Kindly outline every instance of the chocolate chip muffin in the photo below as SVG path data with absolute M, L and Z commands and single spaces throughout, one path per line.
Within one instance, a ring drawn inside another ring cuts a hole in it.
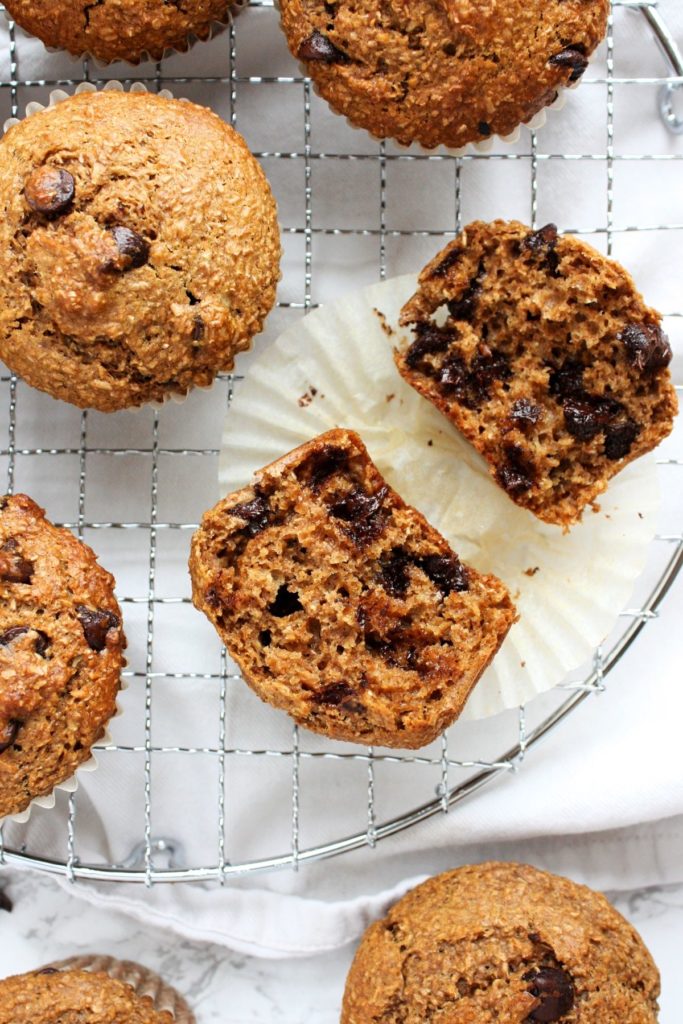
M 374 0 L 280 0 L 283 27 L 292 53 L 304 63 L 319 92 L 334 110 L 379 138 L 392 138 L 405 145 L 416 141 L 429 148 L 441 145 L 455 148 L 496 135 L 506 136 L 555 99 L 559 88 L 577 82 L 587 67 L 589 57 L 605 34 L 610 0 L 388 0 L 379 4 Z
M 516 615 L 504 584 L 463 564 L 438 532 L 385 483 L 356 433 L 339 429 L 325 433 L 260 471 L 254 484 L 227 497 L 206 514 L 193 539 L 190 562 L 194 604 L 211 619 L 251 688 L 265 701 L 288 712 L 298 724 L 335 739 L 413 749 L 429 743 L 459 715 L 472 688 L 498 650 Z
M 0 980 L 0 1024 L 176 1024 L 176 1018 L 169 1012 L 156 1010 L 150 997 L 138 995 L 133 987 L 104 973 L 93 973 L 83 970 L 58 971 L 52 967 L 37 971 Z
M 94 552 L 65 529 L 57 528 L 46 519 L 43 511 L 25 494 L 0 498 L 0 818 L 23 811 L 35 797 L 48 795 L 56 785 L 71 777 L 80 764 L 89 759 L 91 746 L 104 734 L 105 725 L 114 713 L 125 646 L 120 609 L 114 596 L 114 578 L 98 565 Z
M 26 31 L 38 37 L 48 47 L 64 49 L 77 56 L 89 54 L 104 62 L 123 60 L 136 63 L 147 56 L 158 61 L 167 49 L 186 50 L 191 35 L 201 39 L 209 38 L 213 24 L 227 19 L 232 0 L 172 0 L 80 0 L 60 0 L 59 5 L 52 0 L 7 0 L 5 7 L 9 15 Z
M 552 223 L 535 232 L 518 222 L 474 223 L 430 262 L 420 275 L 418 291 L 402 309 L 401 323 L 412 328 L 411 342 L 396 356 L 397 367 L 407 382 L 439 408 L 485 458 L 494 478 L 510 497 L 541 519 L 567 528 L 581 519 L 582 510 L 605 489 L 611 477 L 637 457 L 655 448 L 671 431 L 678 404 L 668 368 L 672 353 L 658 312 L 646 306 L 627 271 L 575 237 L 560 236 Z
M 427 1020 L 440 1024 L 551 1024 L 657 1024 L 659 977 L 655 964 L 635 929 L 599 894 L 566 879 L 513 863 L 488 863 L 464 867 L 431 879 L 407 894 L 389 912 L 386 918 L 367 929 L 347 978 L 341 1024 L 422 1024 Z
M 274 302 L 280 252 L 275 203 L 262 170 L 239 135 L 211 111 L 191 103 L 149 94 L 108 90 L 78 94 L 11 127 L 0 144 L 0 199 L 4 212 L 0 228 L 0 357 L 30 384 L 78 406 L 113 411 L 211 384 L 217 372 L 233 368 L 235 354 L 248 348 Z

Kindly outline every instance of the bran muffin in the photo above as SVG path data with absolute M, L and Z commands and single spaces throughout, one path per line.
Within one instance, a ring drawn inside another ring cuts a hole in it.
M 505 136 L 556 99 L 558 88 L 577 82 L 587 67 L 588 58 L 605 34 L 610 0 L 409 0 L 280 0 L 282 23 L 292 54 L 303 62 L 316 87 L 333 109 L 378 138 L 392 138 L 405 145 L 416 141 L 429 149 L 439 145 L 455 148 L 496 135 Z
M 11 17 L 25 30 L 40 39 L 47 47 L 64 49 L 77 56 L 89 54 L 104 62 L 120 60 L 136 63 L 148 56 L 154 60 L 160 60 L 167 49 L 186 50 L 190 36 L 207 39 L 214 23 L 226 21 L 233 0 L 185 0 L 181 3 L 164 0 L 109 0 L 105 3 L 88 0 L 60 0 L 59 5 L 52 0 L 7 0 L 4 6 Z
M 11 127 L 0 144 L 0 357 L 31 385 L 81 407 L 111 412 L 211 384 L 218 372 L 233 369 L 235 354 L 248 348 L 274 302 L 279 272 L 280 245 L 275 203 L 262 170 L 239 135 L 206 107 L 149 94 L 109 90 L 78 94 Z
M 411 891 L 390 910 L 385 919 L 369 926 L 348 974 L 341 1018 L 342 1024 L 447 1024 L 541 1024 L 656 1024 L 660 974 L 636 930 L 598 893 L 560 877 L 515 863 L 486 863 L 464 867 L 435 877 Z
M 43 510 L 24 494 L 0 498 L 0 818 L 24 811 L 35 797 L 48 795 L 54 787 L 72 776 L 80 764 L 90 759 L 90 747 L 103 735 L 106 724 L 115 711 L 126 642 L 121 626 L 121 612 L 114 595 L 114 578 L 98 564 L 94 552 L 65 529 L 54 527 L 45 517 Z
M 629 274 L 617 263 L 576 238 L 560 236 L 552 223 L 535 232 L 518 222 L 472 223 L 420 273 L 419 289 L 401 311 L 401 325 L 412 327 L 412 342 L 395 356 L 400 375 L 447 417 L 485 458 L 495 480 L 515 502 L 542 519 L 566 528 L 580 520 L 583 509 L 605 489 L 610 479 L 631 461 L 656 447 L 671 431 L 678 404 L 668 368 L 672 353 L 658 313 L 645 304 Z
M 192 543 L 190 562 L 194 604 L 212 621 L 248 683 L 263 700 L 286 711 L 298 724 L 334 739 L 414 749 L 430 742 L 459 715 L 472 688 L 496 653 L 515 618 L 515 610 L 504 584 L 461 563 L 444 538 L 413 508 L 406 505 L 381 477 L 357 434 L 339 428 L 317 437 L 259 472 L 253 485 L 226 497 L 205 515 Z
M 11 977 L 0 981 L 0 1024 L 175 1024 L 175 1016 L 169 1012 L 156 1010 L 152 999 L 137 994 L 133 987 L 104 973 L 76 970 L 62 971 L 49 967 L 38 971 Z

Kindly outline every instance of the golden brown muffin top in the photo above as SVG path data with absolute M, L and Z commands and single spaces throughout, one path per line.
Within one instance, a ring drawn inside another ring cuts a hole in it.
M 48 968 L 41 971 L 19 975 L 0 981 L 0 1024 L 175 1024 L 171 1013 L 156 1011 L 150 998 L 138 996 L 132 987 L 103 973 L 74 970 L 62 972 Z

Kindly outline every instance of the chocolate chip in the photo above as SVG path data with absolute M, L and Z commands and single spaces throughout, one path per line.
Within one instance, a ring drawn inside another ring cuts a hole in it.
M 348 454 L 344 449 L 330 445 L 324 445 L 309 458 L 299 469 L 297 476 L 305 477 L 308 484 L 313 490 L 317 490 L 323 482 L 335 473 L 345 468 L 348 463 Z
M 77 605 L 75 611 L 82 626 L 86 641 L 91 649 L 99 653 L 106 647 L 106 638 L 110 630 L 118 628 L 120 624 L 117 616 L 110 612 L 105 610 L 90 609 L 82 605 Z
M 61 215 L 68 211 L 73 201 L 75 192 L 75 182 L 73 177 L 68 171 L 54 167 L 42 166 L 33 171 L 26 181 L 24 188 L 24 195 L 28 204 L 35 212 L 48 216 L 56 216 Z
M 517 426 L 523 428 L 527 426 L 533 426 L 539 421 L 542 411 L 541 407 L 526 398 L 515 400 L 509 414 L 509 419 L 513 426 Z
M 629 360 L 634 367 L 640 371 L 647 373 L 652 373 L 658 369 L 668 366 L 671 361 L 673 353 L 668 338 L 664 333 L 659 325 L 654 323 L 642 323 L 640 324 L 630 324 L 617 336 L 626 348 Z
M 491 125 L 484 121 L 480 121 L 478 125 L 478 130 L 481 135 L 487 138 L 492 134 L 492 130 Z
M 505 462 L 497 468 L 496 477 L 501 486 L 512 495 L 518 495 L 530 490 L 533 485 L 535 474 L 535 468 L 530 457 L 520 445 L 512 444 L 505 447 L 504 452 Z
M 566 429 L 574 437 L 582 441 L 589 441 L 608 425 L 623 409 L 620 403 L 608 398 L 601 398 L 586 394 L 580 397 L 571 396 L 564 399 L 562 404 Z
M 259 641 L 263 647 L 267 647 L 271 645 L 272 639 L 272 635 L 270 630 L 265 629 L 259 632 Z
M 538 970 L 528 972 L 523 976 L 523 980 L 529 982 L 529 992 L 540 1001 L 538 1006 L 530 1013 L 526 1019 L 537 1024 L 551 1024 L 560 1020 L 573 1009 L 575 998 L 575 990 L 573 981 L 570 975 L 562 969 L 549 967 L 543 967 Z
M 250 536 L 255 536 L 263 530 L 269 525 L 270 517 L 270 510 L 267 501 L 265 497 L 257 494 L 255 498 L 248 502 L 240 504 L 229 510 L 230 514 L 245 521 L 247 525 L 246 529 Z
M 489 354 L 476 356 L 468 368 L 460 356 L 452 356 L 444 362 L 439 372 L 438 379 L 442 387 L 447 393 L 452 395 L 467 408 L 476 409 L 484 402 L 490 399 L 490 389 L 495 380 L 507 380 L 511 374 L 508 358 L 503 353 L 493 352 Z
M 616 461 L 627 456 L 630 452 L 634 442 L 640 432 L 640 427 L 634 420 L 628 420 L 623 423 L 618 423 L 607 427 L 605 431 L 605 456 L 612 461 Z
M 14 744 L 18 733 L 22 723 L 15 720 L 10 720 L 0 727 L 0 754 L 4 752 Z
M 359 544 L 365 543 L 377 535 L 383 527 L 383 521 L 380 515 L 383 503 L 389 489 L 385 485 L 375 494 L 369 495 L 358 487 L 330 506 L 331 515 L 349 524 L 347 531 L 353 540 Z
M 537 231 L 530 233 L 521 243 L 521 252 L 529 252 L 536 256 L 543 256 L 548 270 L 553 277 L 558 277 L 559 258 L 556 251 L 556 246 L 559 238 L 556 224 L 549 223 Z
M 482 261 L 476 276 L 472 278 L 466 290 L 459 298 L 450 300 L 447 304 L 450 316 L 454 319 L 467 322 L 471 321 L 475 311 L 477 300 L 481 292 L 481 280 L 484 274 L 484 266 Z
M 31 632 L 31 627 L 23 626 L 16 626 L 10 628 L 0 635 L 0 646 L 7 646 L 20 636 Z M 49 637 L 41 630 L 32 630 L 36 634 L 35 645 L 34 643 L 36 653 L 43 657 L 50 642 Z
M 457 245 L 448 251 L 441 261 L 431 273 L 431 278 L 440 278 L 446 276 L 447 272 L 460 260 L 463 254 L 461 249 Z
M 551 395 L 561 398 L 572 396 L 581 396 L 585 393 L 583 379 L 584 367 L 579 363 L 568 359 L 561 367 L 551 370 L 549 377 L 549 390 Z
M 584 73 L 588 66 L 588 61 L 583 44 L 578 43 L 567 47 L 558 53 L 550 57 L 548 63 L 553 66 L 563 68 L 571 69 L 571 73 L 569 77 L 568 81 L 572 83 L 578 81 Z
M 315 703 L 336 707 L 341 707 L 344 711 L 357 712 L 364 710 L 363 706 L 356 698 L 356 694 L 352 687 L 347 683 L 343 682 L 338 682 L 329 685 L 319 692 L 313 695 L 313 699 Z
M 18 550 L 18 543 L 14 538 L 10 538 L 0 549 L 0 581 L 12 583 L 31 584 L 34 572 L 34 563 L 22 557 Z
M 468 571 L 455 554 L 443 556 L 435 555 L 426 556 L 415 561 L 417 565 L 440 591 L 444 597 L 454 591 L 463 592 L 469 590 L 469 582 Z
M 416 338 L 407 351 L 406 356 L 406 363 L 408 367 L 413 369 L 417 368 L 426 355 L 444 352 L 458 336 L 457 332 L 452 328 L 438 327 L 430 321 L 421 321 L 414 325 L 414 330 Z
M 268 606 L 268 610 L 274 617 L 281 618 L 287 617 L 303 609 L 298 593 L 290 591 L 285 583 L 279 587 L 275 600 Z
M 297 55 L 301 61 L 317 61 L 327 63 L 349 63 L 349 57 L 335 46 L 328 37 L 315 29 L 308 38 L 301 43 Z
M 118 257 L 106 264 L 105 269 L 112 272 L 123 272 L 141 267 L 148 262 L 150 251 L 149 243 L 143 237 L 133 230 L 123 226 L 116 226 L 109 230 L 118 251 Z
M 13 904 L 4 889 L 0 891 L 0 911 L 11 912 L 13 908 Z
M 387 593 L 395 597 L 404 597 L 409 585 L 409 579 L 408 568 L 412 561 L 409 555 L 401 548 L 394 548 L 387 560 L 381 562 L 380 582 Z

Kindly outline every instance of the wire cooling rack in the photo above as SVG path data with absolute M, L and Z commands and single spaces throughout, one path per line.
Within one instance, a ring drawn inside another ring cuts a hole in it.
M 5 371 L 0 377 L 4 439 L 0 457 L 8 491 L 28 490 L 58 520 L 89 542 L 116 576 L 129 639 L 128 685 L 109 741 L 97 748 L 99 768 L 73 795 L 59 793 L 55 810 L 36 810 L 27 826 L 6 825 L 0 836 L 0 859 L 80 879 L 146 882 L 213 880 L 300 864 L 361 848 L 450 809 L 499 776 L 518 770 L 529 751 L 591 695 L 603 691 L 609 674 L 654 617 L 683 563 L 679 502 L 683 448 L 680 429 L 659 451 L 665 498 L 660 530 L 636 596 L 590 664 L 550 693 L 489 723 L 456 723 L 440 741 L 417 754 L 344 746 L 302 732 L 251 696 L 205 620 L 191 607 L 185 566 L 190 536 L 202 511 L 214 503 L 220 421 L 239 378 L 226 375 L 209 393 L 195 393 L 183 405 L 109 416 L 80 412 L 30 389 Z M 683 158 L 683 123 L 675 109 L 683 91 L 683 62 L 662 16 L 667 3 L 614 1 L 606 43 L 587 74 L 581 90 L 593 90 L 595 122 L 563 135 L 564 114 L 552 114 L 545 129 L 523 132 L 519 143 L 459 157 L 402 150 L 390 143 L 379 144 L 331 114 L 288 55 L 270 0 L 252 0 L 245 12 L 210 42 L 156 64 L 102 69 L 45 51 L 9 22 L 6 51 L 0 58 L 0 114 L 21 115 L 30 100 L 46 101 L 51 89 L 119 77 L 209 104 L 242 131 L 263 164 L 279 200 L 285 253 L 280 300 L 266 331 L 270 338 L 310 308 L 350 288 L 421 267 L 469 218 L 516 215 L 535 224 L 552 218 L 552 193 L 561 185 L 575 191 L 577 223 L 560 225 L 619 257 L 624 243 L 657 241 L 658 259 L 679 293 L 682 223 L 664 222 L 648 204 L 626 210 L 618 202 L 619 177 L 635 165 L 675 171 L 678 192 Z M 501 171 L 527 181 L 525 209 L 507 209 L 497 180 L 494 209 L 482 208 L 486 175 Z M 642 75 L 619 71 L 620 34 L 639 18 L 643 41 Z M 637 117 L 654 131 L 636 152 L 620 145 L 620 131 Z M 670 335 L 682 342 L 683 311 L 662 300 Z M 322 791 L 330 793 L 329 816 L 310 813 L 311 799 Z

